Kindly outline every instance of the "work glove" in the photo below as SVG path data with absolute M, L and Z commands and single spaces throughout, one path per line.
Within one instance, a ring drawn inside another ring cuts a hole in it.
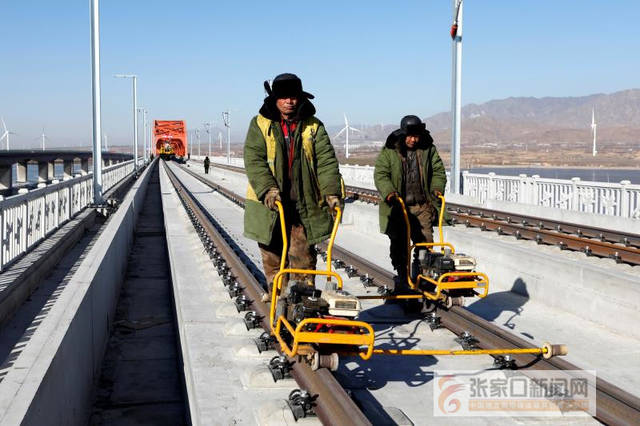
M 272 187 L 274 188 L 270 188 L 264 197 L 263 202 L 267 208 L 268 208 L 272 210 L 277 210 L 276 201 L 282 202 L 280 192 L 278 188 Z
M 325 197 L 326 202 L 333 217 L 335 218 L 336 212 L 336 208 L 338 207 L 342 207 L 342 205 L 340 197 L 335 195 L 329 195 Z
M 439 197 L 443 195 L 439 190 L 434 190 L 433 193 L 436 197 Z
M 386 197 L 386 201 L 387 203 L 391 203 L 395 201 L 399 195 L 396 191 L 392 192 Z

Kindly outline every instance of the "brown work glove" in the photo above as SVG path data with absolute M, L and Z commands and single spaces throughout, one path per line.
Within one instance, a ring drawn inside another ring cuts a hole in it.
M 338 207 L 342 207 L 340 197 L 339 197 L 335 195 L 327 195 L 325 198 L 328 208 L 334 218 L 336 214 L 336 208 Z
M 399 195 L 396 191 L 392 192 L 386 197 L 386 201 L 387 203 L 391 203 L 395 201 Z
M 436 197 L 439 197 L 443 195 L 439 190 L 434 190 L 433 193 Z
M 276 201 L 282 202 L 280 192 L 278 188 L 272 187 L 274 188 L 270 188 L 264 197 L 263 202 L 267 208 L 268 208 L 272 210 L 277 210 Z

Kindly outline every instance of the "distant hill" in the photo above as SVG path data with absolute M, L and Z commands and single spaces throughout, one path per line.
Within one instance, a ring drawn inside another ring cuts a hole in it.
M 620 144 L 640 146 L 640 89 L 632 89 L 609 94 L 596 94 L 580 97 L 514 97 L 477 104 L 470 104 L 462 107 L 462 143 L 469 146 L 487 144 L 507 145 L 512 144 L 547 144 L 552 145 L 564 143 L 589 145 L 591 140 L 591 114 L 594 107 L 598 129 L 598 145 Z M 450 137 L 451 116 L 449 112 L 443 112 L 424 119 L 439 148 L 448 150 Z M 366 144 L 372 141 L 384 141 L 389 133 L 399 126 L 395 124 L 363 126 L 364 133 L 351 133 L 352 145 Z M 330 126 L 328 130 L 332 138 L 343 126 Z M 339 145 L 345 140 L 342 135 L 333 141 Z
M 462 133 L 463 143 L 473 144 L 494 143 L 547 143 L 587 141 L 589 139 L 592 108 L 595 108 L 598 127 L 598 141 L 605 143 L 617 142 L 630 143 L 640 143 L 640 89 L 632 89 L 609 94 L 597 94 L 580 97 L 515 97 L 499 100 L 494 100 L 481 104 L 470 104 L 462 107 L 463 126 Z M 450 112 L 436 114 L 425 119 L 427 126 L 438 140 L 449 137 L 451 123 Z
M 597 124 L 606 127 L 628 126 L 634 123 L 640 123 L 640 89 L 632 89 L 609 94 L 597 94 L 580 97 L 546 97 L 542 98 L 528 97 L 515 97 L 499 100 L 494 100 L 481 104 L 469 104 L 463 107 L 462 112 L 463 120 L 484 117 L 515 122 L 524 122 L 540 124 L 547 126 L 567 128 L 583 128 L 591 123 L 591 109 L 595 107 Z M 435 131 L 446 129 L 450 127 L 450 112 L 436 114 L 426 119 L 429 126 Z

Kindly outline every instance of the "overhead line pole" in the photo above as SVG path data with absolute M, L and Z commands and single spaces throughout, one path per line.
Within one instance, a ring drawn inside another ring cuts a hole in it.
M 205 127 L 209 137 L 208 138 L 208 156 L 211 157 L 211 150 L 212 136 L 211 132 L 212 128 L 212 122 L 207 122 L 203 123 Z
M 202 156 L 201 155 L 200 138 L 200 134 L 199 129 L 195 129 L 195 132 L 198 145 L 198 157 Z
M 134 163 L 136 172 L 138 168 L 138 120 L 136 111 L 137 109 L 137 76 L 133 76 L 133 100 L 134 104 L 133 108 L 134 114 Z
M 146 163 L 148 159 L 148 141 L 150 141 L 149 125 L 147 117 L 148 111 L 145 107 L 141 107 L 137 110 L 142 113 L 143 129 L 143 151 L 142 158 L 144 163 Z
M 231 164 L 230 159 L 230 111 L 228 110 L 222 113 L 224 125 L 227 127 L 227 164 L 229 165 Z
M 453 24 L 451 29 L 452 45 L 452 132 L 451 159 L 451 182 L 450 189 L 453 194 L 459 194 L 461 191 L 460 155 L 461 139 L 460 135 L 461 131 L 461 89 L 462 57 L 462 35 L 463 13 L 463 0 L 453 0 Z
M 113 77 L 120 78 L 132 78 L 133 102 L 133 122 L 134 132 L 133 151 L 135 171 L 139 170 L 138 169 L 138 136 L 137 101 L 137 75 L 132 74 L 128 75 L 118 74 Z
M 148 110 L 145 109 L 144 115 L 145 131 L 145 139 L 146 139 L 145 143 L 144 154 L 145 162 L 148 162 L 150 158 L 150 146 L 151 142 L 150 125 L 148 119 Z
M 102 134 L 101 125 L 101 93 L 100 70 L 100 51 L 99 28 L 99 0 L 91 0 L 90 6 L 91 22 L 91 47 L 92 69 L 92 78 L 93 136 L 93 204 L 98 205 L 103 204 L 102 181 L 102 177 L 101 138 Z
M 156 149 L 154 141 L 154 130 L 155 122 L 153 119 L 149 124 L 148 133 L 149 131 L 149 143 L 148 148 L 149 150 L 148 155 L 149 160 L 153 154 L 154 157 L 156 153 L 155 150 Z

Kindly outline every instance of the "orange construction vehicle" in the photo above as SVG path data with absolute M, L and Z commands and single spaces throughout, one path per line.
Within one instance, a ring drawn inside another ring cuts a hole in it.
M 186 124 L 184 120 L 155 120 L 154 125 L 154 138 L 155 154 L 166 159 L 172 159 L 187 160 L 187 141 Z

